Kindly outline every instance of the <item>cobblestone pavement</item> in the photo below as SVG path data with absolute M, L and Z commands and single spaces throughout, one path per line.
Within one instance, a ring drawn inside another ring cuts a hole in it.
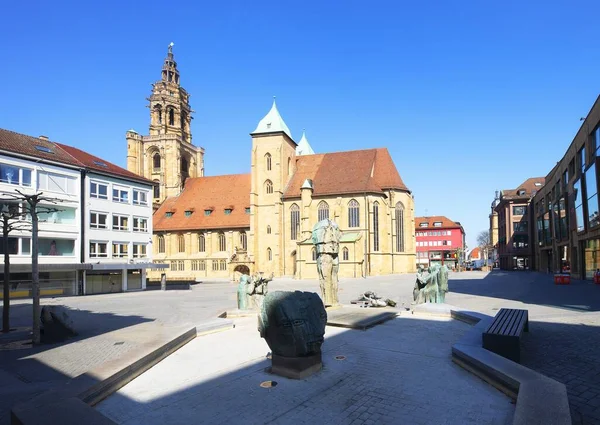
M 201 423 L 220 424 L 441 424 L 511 424 L 515 407 L 505 395 L 451 362 L 449 354 L 449 346 L 468 329 L 468 325 L 454 321 L 418 318 L 408 315 L 375 327 L 365 332 L 327 327 L 324 347 L 324 370 L 306 380 L 291 380 L 266 373 L 268 346 L 258 336 L 255 319 L 236 319 L 236 328 L 231 331 L 197 338 L 102 402 L 97 408 L 105 415 L 119 423 L 130 425 Z M 273 379 L 279 384 L 271 389 L 260 388 L 259 383 Z M 334 360 L 337 355 L 345 355 L 345 360 Z

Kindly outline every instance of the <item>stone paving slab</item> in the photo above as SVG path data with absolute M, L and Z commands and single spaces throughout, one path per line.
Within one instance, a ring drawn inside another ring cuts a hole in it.
M 515 408 L 508 397 L 451 362 L 450 347 L 470 326 L 460 322 L 437 318 L 398 317 L 364 332 L 327 326 L 323 354 L 324 370 L 304 380 L 291 380 L 266 373 L 268 345 L 258 336 L 255 322 L 250 319 L 239 319 L 234 330 L 196 339 L 127 385 L 97 406 L 98 410 L 119 424 L 182 424 L 186 423 L 235 424 L 376 424 L 510 424 Z M 261 388 L 260 383 L 267 380 L 276 380 L 278 385 L 269 389 Z M 345 360 L 334 360 L 337 355 L 345 355 Z
M 371 308 L 349 307 L 344 307 L 327 311 L 327 325 L 332 326 L 355 329 L 366 330 L 366 329 L 392 319 L 396 317 L 400 312 L 399 310 L 386 308 Z

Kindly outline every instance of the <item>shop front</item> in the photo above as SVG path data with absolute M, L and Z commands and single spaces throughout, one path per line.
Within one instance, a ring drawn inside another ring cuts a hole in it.
M 586 279 L 593 280 L 594 274 L 600 267 L 600 239 L 589 239 L 584 242 L 584 278 Z

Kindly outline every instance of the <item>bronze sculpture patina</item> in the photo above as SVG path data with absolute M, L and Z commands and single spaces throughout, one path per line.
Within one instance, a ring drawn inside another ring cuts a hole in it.
M 424 270 L 421 266 L 417 274 L 415 286 L 413 292 L 414 304 L 432 303 L 445 303 L 445 296 L 448 291 L 448 268 L 444 265 L 435 264 Z
M 294 379 L 301 379 L 321 369 L 322 365 L 321 356 L 321 346 L 324 340 L 325 327 L 327 320 L 327 314 L 322 301 L 316 293 L 296 291 L 274 291 L 265 297 L 258 320 L 258 329 L 262 338 L 264 338 L 272 352 L 272 365 L 271 372 Z
M 321 293 L 325 306 L 334 306 L 338 304 L 338 295 L 339 245 L 341 233 L 337 224 L 333 220 L 325 219 L 318 222 L 314 227 L 312 233 L 312 241 L 315 247 L 317 256 L 317 267 L 319 276 Z
M 237 291 L 238 309 L 242 310 L 253 309 L 260 309 L 264 298 L 268 293 L 268 283 L 272 280 L 274 275 L 272 274 L 268 277 L 264 277 L 262 273 L 256 272 L 251 276 L 244 274 L 240 277 Z

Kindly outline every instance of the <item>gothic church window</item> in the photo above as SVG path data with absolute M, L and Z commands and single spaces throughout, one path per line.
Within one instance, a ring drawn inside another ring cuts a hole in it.
M 404 239 L 404 207 L 402 203 L 398 202 L 395 207 L 395 216 L 396 238 L 396 252 L 405 252 Z
M 272 194 L 273 192 L 273 183 L 269 180 L 268 179 L 265 183 L 265 192 L 268 194 Z
M 291 240 L 297 240 L 299 227 L 300 227 L 300 210 L 298 205 L 297 204 L 293 204 L 290 208 L 290 216 L 291 230 L 290 234 L 291 236 Z
M 178 237 L 178 252 L 185 252 L 185 237 L 183 234 L 179 234 Z
M 379 251 L 379 213 L 379 204 L 378 202 L 374 202 L 373 207 L 373 250 L 375 251 Z
M 267 225 L 267 234 L 271 234 L 271 226 L 269 225 Z
M 360 212 L 359 203 L 355 200 L 353 199 L 349 202 L 348 207 L 348 227 L 359 227 L 360 225 Z
M 157 103 L 154 107 L 155 112 L 158 124 L 162 124 L 162 109 L 160 105 L 158 104 Z
M 318 221 L 324 220 L 329 218 L 329 207 L 327 203 L 328 202 L 322 201 L 318 204 Z
M 242 231 L 241 233 L 240 231 L 240 239 L 241 249 L 244 251 L 248 250 L 247 249 L 247 237 L 246 232 Z
M 154 180 L 153 192 L 153 196 L 155 199 L 160 198 L 160 184 L 159 180 Z
M 168 111 L 168 124 L 171 126 L 173 126 L 175 121 L 174 114 L 174 110 L 173 108 L 169 108 Z
M 317 253 L 315 248 L 313 247 L 311 251 L 312 259 L 312 261 L 316 261 L 317 259 Z
M 342 250 L 342 257 L 343 261 L 348 261 L 349 259 L 349 251 L 347 247 L 344 247 Z
M 272 261 L 272 252 L 270 248 L 267 248 L 267 257 L 268 261 Z
M 272 168 L 272 159 L 270 154 L 268 153 L 266 154 L 265 155 L 266 168 L 269 172 Z
M 226 251 L 226 241 L 225 236 L 223 232 L 219 232 L 218 237 L 219 251 Z
M 153 155 L 153 167 L 155 171 L 158 170 L 160 170 L 161 166 L 161 158 L 159 153 L 158 152 Z
M 157 239 L 158 239 L 158 253 L 165 253 L 165 240 L 164 236 L 160 235 L 159 235 Z
M 198 252 L 205 252 L 206 248 L 205 241 L 205 235 L 202 233 L 201 232 L 198 236 Z

